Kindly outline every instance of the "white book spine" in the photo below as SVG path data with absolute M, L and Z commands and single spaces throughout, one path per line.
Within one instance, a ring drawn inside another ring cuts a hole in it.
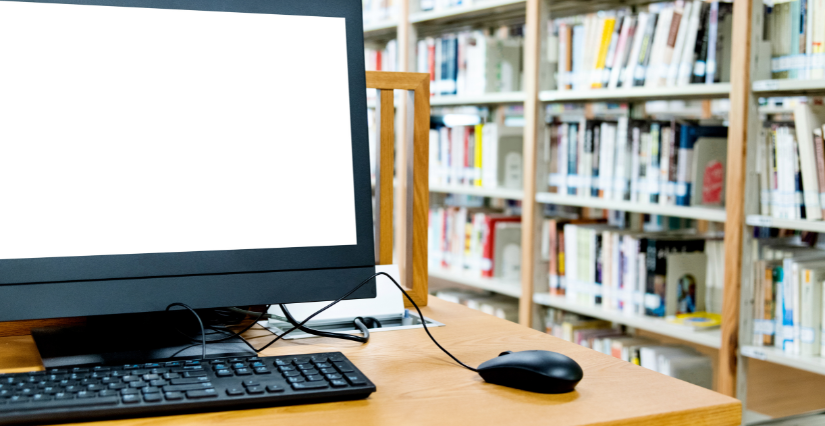
M 807 104 L 798 104 L 794 110 L 794 114 L 796 133 L 798 143 L 800 164 L 803 190 L 803 200 L 806 210 L 806 220 L 818 220 L 822 219 L 821 208 L 819 201 L 819 191 L 816 161 L 816 156 L 814 152 L 813 130 L 815 119 Z
M 627 62 L 627 66 L 624 73 L 624 78 L 622 82 L 622 87 L 632 88 L 638 60 L 641 50 L 645 29 L 650 15 L 646 12 L 640 12 L 638 18 L 638 23 L 635 30 L 632 48 Z
M 805 269 L 802 273 L 801 279 L 802 283 L 800 300 L 802 304 L 800 311 L 800 355 L 807 356 L 819 356 L 821 344 L 822 304 L 821 306 L 822 294 L 821 275 L 818 270 Z

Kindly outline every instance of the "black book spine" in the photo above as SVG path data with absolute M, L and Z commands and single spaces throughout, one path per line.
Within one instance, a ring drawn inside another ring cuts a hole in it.
M 706 2 L 702 2 L 701 7 L 699 28 L 694 49 L 695 61 L 691 81 L 692 84 L 700 84 L 705 82 L 707 51 L 709 42 L 708 38 L 709 34 L 708 29 L 710 4 Z

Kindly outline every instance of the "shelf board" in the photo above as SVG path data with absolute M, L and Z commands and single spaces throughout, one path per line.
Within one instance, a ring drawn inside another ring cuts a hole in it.
M 521 298 L 521 286 L 520 282 L 506 280 L 495 278 L 485 278 L 476 276 L 462 272 L 449 270 L 435 265 L 429 265 L 428 276 L 465 285 L 480 289 L 489 291 L 517 298 Z
M 825 358 L 818 356 L 804 356 L 787 354 L 780 349 L 773 347 L 743 346 L 739 349 L 742 355 L 751 358 L 774 363 L 818 374 L 825 375 Z
M 726 222 L 726 211 L 722 208 L 698 207 L 689 207 L 653 204 L 644 204 L 637 202 L 609 200 L 598 198 L 584 197 L 546 193 L 536 193 L 536 200 L 541 203 L 572 206 L 595 208 L 660 215 L 664 216 L 686 218 L 719 222 Z
M 491 188 L 464 186 L 452 185 L 430 185 L 429 190 L 432 192 L 445 193 L 462 194 L 506 199 L 519 200 L 523 199 L 523 191 L 521 190 L 498 188 Z
M 418 12 L 410 14 L 410 22 L 414 24 L 445 24 L 461 20 L 480 17 L 493 17 L 504 12 L 511 12 L 521 10 L 522 14 L 526 13 L 526 0 L 477 0 L 472 4 L 465 6 L 454 7 L 436 11 L 428 11 Z
M 748 215 L 746 218 L 746 224 L 752 226 L 768 227 L 784 229 L 801 230 L 806 231 L 821 232 L 825 233 L 825 221 L 816 221 L 800 219 L 800 220 L 777 219 L 770 216 L 754 215 Z
M 714 348 L 721 348 L 721 333 L 719 329 L 697 331 L 684 327 L 668 323 L 663 319 L 637 315 L 629 315 L 619 312 L 605 310 L 600 307 L 583 306 L 567 301 L 564 297 L 552 296 L 546 293 L 539 293 L 534 295 L 534 303 L 555 308 L 632 327 L 694 343 Z
M 452 95 L 434 96 L 430 98 L 431 106 L 467 105 L 492 104 L 521 103 L 525 101 L 525 96 L 523 92 L 507 92 L 505 93 L 488 93 L 479 95 L 465 96 L 462 95 L 458 96 Z
M 372 38 L 377 38 L 385 36 L 393 36 L 397 31 L 398 23 L 396 19 L 390 19 L 385 21 L 367 24 L 365 24 L 363 30 L 365 39 Z
M 825 94 L 825 79 L 809 80 L 783 79 L 778 79 L 774 80 L 762 80 L 753 82 L 753 90 L 757 95 L 768 96 L 793 95 L 818 94 Z
M 617 101 L 621 102 L 693 98 L 694 99 L 727 98 L 730 93 L 730 83 L 719 83 L 715 84 L 698 84 L 674 87 L 658 87 L 654 88 L 644 87 L 639 87 L 620 89 L 563 90 L 541 91 L 539 95 L 539 100 L 545 102 L 556 102 L 609 101 Z

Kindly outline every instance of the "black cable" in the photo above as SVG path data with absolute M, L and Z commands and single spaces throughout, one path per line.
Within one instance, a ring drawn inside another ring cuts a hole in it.
M 297 325 L 301 327 L 313 318 L 341 301 L 352 294 L 377 276 L 383 275 L 390 279 L 415 308 L 420 318 L 423 328 L 435 345 L 457 363 L 462 366 L 477 373 L 477 369 L 473 368 L 459 360 L 437 342 L 430 332 L 426 324 L 423 314 L 418 306 L 407 293 L 396 281 L 392 276 L 384 272 L 378 272 L 365 280 L 341 297 L 314 313 Z M 283 333 L 259 349 L 256 349 L 256 352 L 261 352 L 299 327 L 295 326 L 293 328 Z
M 286 318 L 289 323 L 305 333 L 321 337 L 326 337 L 354 341 L 361 343 L 367 343 L 369 336 L 368 330 L 363 337 L 353 335 L 349 334 L 328 332 L 310 328 L 298 323 L 284 304 L 279 305 L 284 313 Z M 365 329 L 361 329 L 363 333 Z
M 192 308 L 185 304 L 181 303 L 173 303 L 167 306 L 166 310 L 167 314 L 171 308 L 175 306 L 179 306 L 184 308 L 190 311 L 196 318 L 200 327 L 201 332 L 202 346 L 202 359 L 205 360 L 206 358 L 206 336 L 204 328 L 203 323 L 200 317 Z M 187 335 L 176 328 L 179 333 L 193 340 L 192 337 Z
M 361 317 L 356 317 L 353 322 L 356 327 L 361 331 L 363 335 L 364 343 L 365 343 L 369 340 L 370 336 L 369 328 L 363 322 Z

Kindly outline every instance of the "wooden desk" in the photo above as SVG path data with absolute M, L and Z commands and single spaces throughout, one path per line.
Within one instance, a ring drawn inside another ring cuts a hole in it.
M 422 329 L 374 333 L 369 344 L 319 338 L 283 342 L 265 351 L 263 355 L 280 355 L 333 351 L 343 351 L 376 385 L 378 390 L 365 400 L 153 418 L 112 421 L 106 425 L 195 425 L 212 424 L 254 426 L 259 425 L 427 425 L 606 425 L 738 425 L 741 421 L 741 405 L 738 400 L 686 383 L 524 327 L 454 304 L 431 297 L 429 306 L 424 309 L 425 315 L 444 323 L 446 327 L 432 329 L 434 336 L 460 359 L 471 365 L 477 365 L 507 350 L 543 349 L 561 352 L 575 359 L 584 368 L 584 378 L 573 393 L 558 395 L 535 394 L 485 383 L 479 375 L 456 365 L 433 345 Z M 42 369 L 34 344 L 29 336 L 0 338 L 0 372 L 15 372 Z

